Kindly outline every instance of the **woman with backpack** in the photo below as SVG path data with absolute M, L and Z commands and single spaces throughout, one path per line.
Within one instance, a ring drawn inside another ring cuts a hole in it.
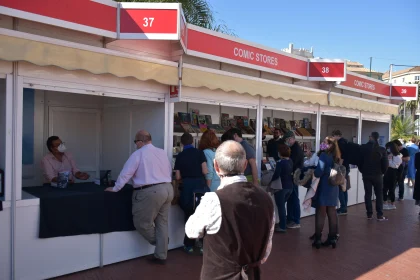
M 334 169 L 335 164 L 340 164 L 341 160 L 341 154 L 336 140 L 331 137 L 326 137 L 324 141 L 323 150 L 319 155 L 319 161 L 317 167 L 314 172 L 314 176 L 320 179 L 313 201 L 313 205 L 316 209 L 315 220 L 315 237 L 312 246 L 318 249 L 322 246 L 331 246 L 335 249 L 338 239 L 338 218 L 336 209 L 338 202 L 339 186 L 332 181 L 335 181 L 330 178 L 332 174 L 331 170 Z M 321 242 L 322 232 L 324 225 L 326 216 L 328 216 L 329 230 L 328 240 L 323 243 Z
M 383 178 L 383 199 L 384 203 L 383 208 L 385 210 L 396 210 L 395 201 L 395 192 L 397 180 L 398 170 L 402 162 L 402 156 L 398 150 L 397 146 L 394 142 L 390 142 L 386 144 L 386 146 L 389 164 L 388 168 Z

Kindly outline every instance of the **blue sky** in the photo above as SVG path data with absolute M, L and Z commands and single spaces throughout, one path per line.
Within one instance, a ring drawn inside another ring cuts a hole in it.
M 341 58 L 361 62 L 369 69 L 369 57 L 373 57 L 372 69 L 380 71 L 388 70 L 390 64 L 420 65 L 420 1 L 416 0 L 383 1 L 375 0 L 347 0 L 343 1 L 321 0 L 258 0 L 209 0 L 216 13 L 217 18 L 224 21 L 240 38 L 278 49 L 286 48 L 290 43 L 294 43 L 294 48 L 307 48 L 314 47 L 314 55 L 325 58 Z M 398 70 L 406 67 L 393 68 Z

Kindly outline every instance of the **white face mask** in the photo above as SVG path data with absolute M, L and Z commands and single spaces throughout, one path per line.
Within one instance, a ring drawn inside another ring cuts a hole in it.
M 66 148 L 64 144 L 63 143 L 59 145 L 57 149 L 60 153 L 64 153 L 66 150 Z

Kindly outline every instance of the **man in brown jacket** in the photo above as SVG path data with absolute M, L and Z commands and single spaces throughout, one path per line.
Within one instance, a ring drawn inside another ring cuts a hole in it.
M 243 174 L 247 164 L 245 151 L 240 144 L 233 141 L 226 141 L 217 149 L 214 163 L 216 172 L 221 177 L 221 184 L 216 192 L 205 194 L 196 210 L 194 215 L 190 217 L 186 225 L 186 233 L 189 238 L 204 238 L 204 250 L 203 265 L 201 275 L 201 280 L 248 279 L 253 280 L 261 279 L 259 266 L 266 261 L 271 251 L 272 239 L 274 228 L 274 207 L 271 199 L 265 191 L 249 182 Z

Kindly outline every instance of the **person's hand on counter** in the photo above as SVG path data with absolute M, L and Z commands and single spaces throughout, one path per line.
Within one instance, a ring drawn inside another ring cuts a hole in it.
M 105 189 L 105 191 L 112 192 L 117 192 L 115 191 L 114 191 L 113 187 L 109 187 Z
M 80 180 L 86 180 L 90 178 L 89 174 L 88 174 L 84 172 L 77 172 L 75 175 L 76 178 Z

